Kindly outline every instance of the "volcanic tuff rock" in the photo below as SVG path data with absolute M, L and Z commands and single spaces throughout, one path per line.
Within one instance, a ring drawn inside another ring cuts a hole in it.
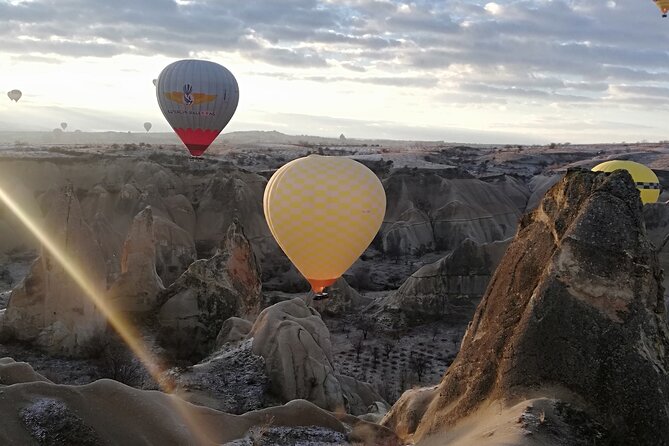
M 646 234 L 638 192 L 628 173 L 620 170 L 611 174 L 572 171 L 547 193 L 539 208 L 522 219 L 517 235 L 499 266 L 466 334 L 459 355 L 444 376 L 437 393 L 417 428 L 414 438 L 427 444 L 454 429 L 467 416 L 473 416 L 495 402 L 510 407 L 515 402 L 543 396 L 562 400 L 549 402 L 553 410 L 545 412 L 544 436 L 550 436 L 548 429 L 557 419 L 548 420 L 548 413 L 574 424 L 575 420 L 591 417 L 591 428 L 581 433 L 578 444 L 650 445 L 669 444 L 669 419 L 666 396 L 669 392 L 669 330 L 663 304 L 662 275 L 656 254 Z
M 220 331 L 216 339 L 216 347 L 218 348 L 229 343 L 235 343 L 245 339 L 248 334 L 251 330 L 253 325 L 250 321 L 236 317 L 231 317 L 224 322 Z
M 233 415 L 184 402 L 176 397 L 162 392 L 135 389 L 111 380 L 105 379 L 81 386 L 56 385 L 46 380 L 25 364 L 17 363 L 8 358 L 0 358 L 0 376 L 7 376 L 20 368 L 21 372 L 10 384 L 0 381 L 0 411 L 3 415 L 0 433 L 0 445 L 55 444 L 95 445 L 104 444 L 137 444 L 139 438 L 143 444 L 167 445 L 220 444 L 251 438 L 271 439 L 280 433 L 280 438 L 308 440 L 309 429 L 338 433 L 336 444 L 349 445 L 349 441 L 361 444 L 395 446 L 399 444 L 393 434 L 386 429 L 343 416 L 329 413 L 304 400 L 292 401 L 285 405 L 251 412 L 241 415 Z M 279 443 L 269 441 L 261 444 L 297 444 L 293 442 Z M 267 436 L 262 432 L 267 429 L 272 430 Z
M 482 244 L 512 237 L 521 214 L 516 203 L 500 188 L 492 184 L 473 178 L 451 178 L 442 173 L 425 171 L 414 172 L 403 169 L 394 173 L 384 181 L 387 198 L 387 211 L 381 231 L 381 238 L 384 252 L 393 255 L 419 254 L 428 250 L 452 250 L 467 238 Z
M 210 259 L 196 261 L 168 288 L 159 297 L 163 304 L 158 314 L 159 336 L 161 343 L 179 357 L 200 359 L 211 352 L 224 321 L 230 317 L 253 315 L 259 312 L 261 293 L 260 270 L 253 251 L 241 225 L 235 221 L 229 227 L 226 238 L 218 252 Z
M 26 278 L 12 292 L 7 308 L 1 316 L 0 325 L 3 333 L 21 340 L 35 343 L 55 354 L 75 355 L 82 354 L 87 341 L 103 331 L 105 327 L 105 318 L 68 273 L 46 248 L 42 248 L 40 256 L 34 262 Z M 99 246 L 90 227 L 83 220 L 79 203 L 71 187 L 48 194 L 50 206 L 43 225 L 48 228 L 51 242 L 58 247 L 83 274 L 90 286 L 102 294 L 106 288 L 106 278 L 105 263 Z
M 232 222 L 235 217 L 243 222 L 246 233 L 256 248 L 255 254 L 262 260 L 262 254 L 268 251 L 277 249 L 273 238 L 265 221 L 262 205 L 262 199 L 266 182 L 261 176 L 237 172 L 232 172 L 225 176 L 216 176 L 212 177 L 199 199 L 197 210 L 197 216 L 195 240 L 199 252 L 208 252 L 224 238 L 225 230 Z
M 159 292 L 164 290 L 163 284 L 156 271 L 156 246 L 154 234 L 154 219 L 152 209 L 149 205 L 135 217 L 123 247 L 121 258 L 121 275 L 112 285 L 108 294 L 111 301 L 117 309 L 125 312 L 144 313 L 155 308 L 157 304 L 156 298 Z
M 454 251 L 438 261 L 424 266 L 410 276 L 396 292 L 392 293 L 373 306 L 380 309 L 377 313 L 377 318 L 392 326 L 414 326 L 436 320 L 443 320 L 456 325 L 465 325 L 469 322 L 480 299 L 483 295 L 496 268 L 510 241 L 508 240 L 482 245 L 466 238 Z
M 330 316 L 341 316 L 345 314 L 359 309 L 370 303 L 371 299 L 362 296 L 346 282 L 347 281 L 341 276 L 332 286 L 327 289 L 329 295 L 327 299 L 312 302 L 313 306 L 319 313 Z
M 173 222 L 157 215 L 154 219 L 154 232 L 156 257 L 155 261 L 156 265 L 156 271 L 165 286 L 171 285 L 188 267 L 193 262 L 197 259 L 197 255 L 194 242 L 192 237 L 189 233 Z
M 253 353 L 264 358 L 266 371 L 271 383 L 268 388 L 270 396 L 280 401 L 289 401 L 295 399 L 306 399 L 325 409 L 361 414 L 374 402 L 383 400 L 370 386 L 350 378 L 336 375 L 332 359 L 332 350 L 329 332 L 316 310 L 306 305 L 302 299 L 295 298 L 269 306 L 260 314 L 247 338 L 253 340 Z
M 643 213 L 645 224 L 649 238 L 658 253 L 658 258 L 661 266 L 664 272 L 663 279 L 663 285 L 665 296 L 665 302 L 669 307 L 669 210 L 669 204 L 665 203 L 651 203 L 643 206 Z

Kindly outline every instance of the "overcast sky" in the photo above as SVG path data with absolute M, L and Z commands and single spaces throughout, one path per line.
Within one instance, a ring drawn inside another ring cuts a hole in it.
M 387 0 L 0 0 L 0 90 L 22 89 L 24 96 L 18 103 L 0 99 L 0 129 L 54 129 L 62 120 L 69 123 L 68 129 L 142 131 L 142 122 L 151 121 L 156 132 L 170 130 L 158 108 L 152 81 L 166 64 L 181 58 L 201 58 L 221 63 L 234 73 L 241 88 L 238 110 L 226 130 L 277 130 L 285 133 L 374 138 L 418 139 L 469 142 L 607 142 L 669 139 L 669 56 L 666 44 L 669 33 L 669 19 L 662 19 L 652 0 L 500 0 L 496 2 L 456 0 L 421 0 L 410 2 Z

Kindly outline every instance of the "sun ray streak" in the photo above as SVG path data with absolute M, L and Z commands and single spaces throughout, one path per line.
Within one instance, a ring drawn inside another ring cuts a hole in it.
M 161 387 L 164 392 L 173 394 L 175 390 L 174 386 L 162 377 L 163 370 L 154 356 L 141 340 L 141 336 L 137 329 L 124 318 L 105 298 L 105 290 L 98 289 L 87 277 L 84 271 L 75 259 L 69 257 L 65 251 L 47 235 L 47 231 L 34 222 L 28 214 L 0 186 L 0 200 L 21 222 L 62 267 L 104 316 L 108 322 L 137 357 L 152 377 Z M 212 444 L 201 428 L 192 417 L 187 407 L 188 403 L 176 396 L 169 399 L 184 421 L 194 440 L 203 445 Z

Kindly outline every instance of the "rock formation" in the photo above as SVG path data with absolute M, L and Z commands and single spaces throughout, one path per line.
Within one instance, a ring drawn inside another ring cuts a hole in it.
M 160 298 L 163 303 L 158 314 L 159 336 L 161 343 L 179 357 L 199 360 L 211 352 L 225 319 L 235 316 L 250 316 L 259 313 L 261 293 L 260 270 L 251 246 L 238 222 L 232 222 L 220 250 L 211 258 L 194 262 L 176 281 L 161 294 Z
M 124 312 L 133 313 L 145 313 L 154 309 L 157 304 L 157 294 L 164 289 L 163 284 L 156 271 L 156 245 L 154 233 L 154 219 L 151 207 L 147 207 L 135 217 L 123 247 L 121 258 L 121 275 L 111 286 L 108 294 L 110 300 L 116 308 Z
M 250 321 L 236 317 L 231 317 L 224 322 L 220 331 L 216 339 L 216 347 L 219 348 L 226 344 L 239 342 L 246 338 L 246 337 L 251 330 L 253 325 Z
M 3 335 L 34 343 L 55 354 L 76 355 L 83 353 L 86 343 L 104 330 L 106 324 L 104 317 L 59 261 L 43 246 L 40 256 L 33 264 L 26 278 L 13 290 L 7 307 L 0 317 L 0 327 Z M 105 263 L 99 246 L 91 229 L 82 218 L 80 206 L 70 186 L 63 190 L 49 194 L 49 210 L 45 218 L 44 227 L 48 229 L 47 236 L 60 252 L 69 258 L 69 264 L 79 270 L 89 286 L 102 296 L 106 288 L 106 278 Z
M 467 238 L 452 252 L 438 261 L 424 266 L 410 276 L 398 290 L 374 305 L 380 309 L 377 313 L 377 319 L 390 327 L 413 326 L 437 320 L 443 320 L 455 325 L 466 325 L 472 318 L 474 311 L 485 291 L 497 265 L 508 245 L 509 240 L 480 245 Z
M 265 221 L 262 206 L 262 199 L 266 182 L 261 176 L 239 172 L 226 172 L 226 175 L 217 175 L 213 176 L 202 193 L 196 211 L 197 218 L 195 234 L 195 241 L 198 248 L 198 252 L 205 253 L 211 252 L 225 236 L 225 229 L 236 219 L 243 223 L 246 234 L 254 243 L 256 255 L 262 260 L 262 254 L 268 250 L 275 250 L 276 246 Z
M 302 299 L 295 298 L 290 300 L 278 303 L 264 310 L 258 317 L 246 339 L 253 339 L 253 353 L 264 358 L 266 370 L 270 383 L 268 387 L 269 397 L 282 402 L 298 399 L 306 399 L 321 407 L 329 410 L 361 414 L 375 402 L 384 400 L 369 385 L 357 381 L 349 377 L 338 375 L 334 369 L 329 331 L 316 311 L 306 305 Z
M 326 299 L 312 302 L 312 306 L 321 314 L 329 316 L 342 316 L 346 314 L 360 309 L 370 303 L 371 299 L 365 298 L 359 294 L 356 290 L 349 286 L 344 278 L 340 278 L 327 290 L 329 297 Z
M 658 258 L 661 266 L 664 272 L 663 279 L 663 285 L 665 296 L 665 302 L 669 308 L 669 238 L 669 204 L 657 202 L 657 203 L 648 204 L 643 206 L 643 215 L 649 239 L 653 244 L 658 254 Z
M 662 274 L 655 252 L 646 235 L 638 192 L 628 173 L 623 171 L 606 174 L 578 171 L 572 171 L 547 193 L 538 209 L 523 218 L 516 236 L 499 266 L 466 334 L 459 355 L 446 373 L 416 430 L 414 439 L 425 444 L 447 438 L 455 444 L 454 434 L 460 426 L 495 406 L 498 413 L 527 400 L 526 407 L 543 407 L 543 418 L 537 411 L 523 412 L 516 429 L 533 425 L 537 441 L 559 441 L 550 426 L 567 426 L 572 434 L 581 429 L 570 444 L 629 444 L 648 445 L 669 444 L 669 419 L 666 396 L 669 392 L 669 329 L 663 303 Z
M 517 222 L 521 214 L 516 203 L 501 189 L 492 184 L 474 178 L 467 174 L 454 169 L 442 171 L 413 171 L 402 169 L 394 173 L 384 181 L 388 202 L 386 216 L 381 231 L 383 250 L 390 255 L 397 253 L 401 255 L 416 254 L 436 249 L 443 250 L 452 250 L 467 238 L 479 243 L 483 244 L 511 237 L 515 231 Z
M 0 361 L 0 377 L 13 376 L 11 380 L 0 382 L 0 409 L 3 427 L 0 431 L 0 444 L 7 445 L 48 444 L 73 444 L 85 446 L 104 444 L 137 444 L 139 438 L 146 444 L 164 445 L 207 444 L 266 445 L 295 444 L 312 439 L 322 439 L 325 446 L 360 444 L 399 446 L 397 438 L 388 430 L 359 420 L 327 412 L 306 401 L 296 400 L 285 405 L 251 412 L 241 415 L 233 415 L 194 405 L 162 392 L 138 390 L 111 380 L 104 379 L 84 386 L 69 386 L 53 384 L 33 371 L 29 366 L 2 357 Z
M 306 305 L 302 299 L 297 298 L 278 303 L 264 310 L 259 315 L 248 337 L 253 339 L 253 352 L 264 358 L 267 372 L 271 383 L 269 389 L 279 401 L 289 401 L 295 399 L 306 399 L 323 408 L 335 411 L 345 411 L 345 404 L 342 387 L 335 374 L 329 333 L 327 328 L 316 311 Z
M 155 261 L 156 267 L 156 271 L 165 286 L 171 285 L 188 267 L 193 262 L 197 259 L 197 255 L 194 242 L 189 233 L 171 221 L 157 215 L 154 219 L 154 232 L 156 257 Z

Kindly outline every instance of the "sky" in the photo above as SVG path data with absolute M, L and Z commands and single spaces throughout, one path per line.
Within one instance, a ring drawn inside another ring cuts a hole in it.
M 495 2 L 469 0 L 242 0 L 0 0 L 0 90 L 20 89 L 24 95 L 18 103 L 0 97 L 0 130 L 51 130 L 66 120 L 69 130 L 96 131 L 142 131 L 145 120 L 153 123 L 153 131 L 171 131 L 158 107 L 152 82 L 164 67 L 175 60 L 193 58 L 210 60 L 226 66 L 236 77 L 241 91 L 237 112 L 224 131 L 276 130 L 284 133 L 356 138 L 381 138 L 481 143 L 507 143 L 568 142 L 575 143 L 655 141 L 669 139 L 669 56 L 667 49 L 669 18 L 663 19 L 652 0 L 499 0 Z

